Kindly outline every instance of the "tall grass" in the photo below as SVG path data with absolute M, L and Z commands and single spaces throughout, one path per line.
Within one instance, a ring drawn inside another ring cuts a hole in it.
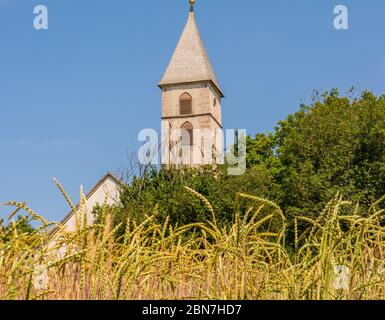
M 141 224 L 129 220 L 123 236 L 117 237 L 117 231 L 121 226 L 112 227 L 112 218 L 107 206 L 103 207 L 103 224 L 87 226 L 84 194 L 77 209 L 78 229 L 73 233 L 67 233 L 58 224 L 54 237 L 50 231 L 54 225 L 48 222 L 24 204 L 13 202 L 3 204 L 11 208 L 10 227 L 0 227 L 0 299 L 332 299 L 385 299 L 384 241 L 385 231 L 381 223 L 383 211 L 377 202 L 368 211 L 366 217 L 357 216 L 357 207 L 337 194 L 315 220 L 299 216 L 294 218 L 295 251 L 290 253 L 285 244 L 288 226 L 286 216 L 277 205 L 267 200 L 238 193 L 238 199 L 251 204 L 246 212 L 235 212 L 232 226 L 220 226 L 214 218 L 218 215 L 203 196 L 191 189 L 186 189 L 201 200 L 212 214 L 212 220 L 184 226 L 173 226 L 167 221 L 160 226 L 150 214 Z M 22 221 L 13 222 L 12 217 L 21 212 L 25 212 L 23 220 L 37 220 L 41 226 L 32 233 L 20 233 L 18 226 Z M 348 285 L 344 289 L 335 285 L 337 266 L 344 266 L 349 272 Z M 305 231 L 299 232 L 299 223 Z

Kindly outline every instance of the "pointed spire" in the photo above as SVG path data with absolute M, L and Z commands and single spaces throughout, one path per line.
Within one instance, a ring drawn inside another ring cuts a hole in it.
M 190 12 L 194 12 L 194 8 L 195 0 L 189 0 L 190 4 Z
M 223 95 L 210 62 L 202 40 L 196 23 L 194 9 L 195 0 L 190 0 L 190 11 L 188 20 L 166 71 L 162 79 L 159 84 L 160 86 L 172 84 L 185 83 L 201 81 L 211 81 L 223 97 Z

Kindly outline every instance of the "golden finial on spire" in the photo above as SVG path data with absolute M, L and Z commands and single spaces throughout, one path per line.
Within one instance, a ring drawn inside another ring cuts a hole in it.
M 193 12 L 194 10 L 194 8 L 195 0 L 189 0 L 190 4 L 190 12 Z

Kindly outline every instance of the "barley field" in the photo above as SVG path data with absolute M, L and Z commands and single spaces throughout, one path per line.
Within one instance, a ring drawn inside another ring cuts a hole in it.
M 277 205 L 267 200 L 239 193 L 238 198 L 248 199 L 251 208 L 242 214 L 234 213 L 233 225 L 228 227 L 218 226 L 211 204 L 201 195 L 187 187 L 187 191 L 198 197 L 212 214 L 212 220 L 184 226 L 172 226 L 167 222 L 160 226 L 150 214 L 142 223 L 128 222 L 123 236 L 116 236 L 119 226 L 111 227 L 111 215 L 107 207 L 103 207 L 104 224 L 87 226 L 84 196 L 76 210 L 78 223 L 77 232 L 67 233 L 57 224 L 50 223 L 22 203 L 10 202 L 3 205 L 10 209 L 9 227 L 3 222 L 0 232 L 0 299 L 65 300 L 209 299 L 293 300 L 385 299 L 385 270 L 384 265 L 385 241 L 385 230 L 381 223 L 381 217 L 384 211 L 378 208 L 380 201 L 372 205 L 365 218 L 357 215 L 357 205 L 344 200 L 338 193 L 315 220 L 304 217 L 295 217 L 294 230 L 295 248 L 289 252 L 285 243 L 288 232 L 287 218 Z M 16 225 L 31 219 L 39 222 L 40 227 L 31 233 L 20 233 Z M 13 222 L 13 217 L 23 211 L 23 220 Z M 297 231 L 299 223 L 308 227 L 302 232 Z M 273 219 L 278 229 L 270 230 Z M 338 272 L 343 272 L 342 281 Z M 52 228 L 57 228 L 53 235 Z

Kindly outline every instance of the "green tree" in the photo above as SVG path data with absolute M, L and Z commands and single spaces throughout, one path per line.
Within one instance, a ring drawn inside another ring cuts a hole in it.
M 294 213 L 301 211 L 318 212 L 321 208 L 338 190 L 367 206 L 385 194 L 385 96 L 377 98 L 370 92 L 364 92 L 359 99 L 352 100 L 346 97 L 340 97 L 337 90 L 333 90 L 310 106 L 302 106 L 300 111 L 290 116 L 284 121 L 279 122 L 275 135 L 277 143 L 277 154 L 283 166 L 279 180 L 284 196 L 281 202 L 286 209 Z

